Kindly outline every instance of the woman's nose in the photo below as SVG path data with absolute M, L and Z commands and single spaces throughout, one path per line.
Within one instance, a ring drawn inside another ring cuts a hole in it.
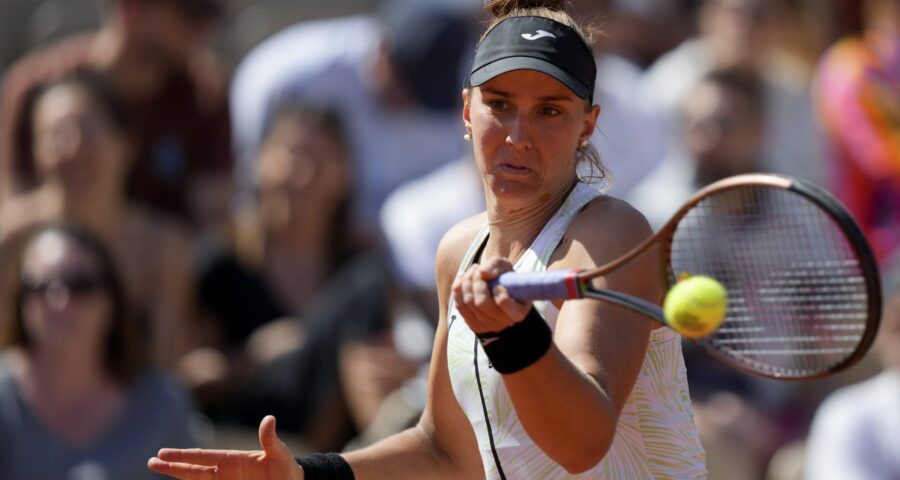
M 508 144 L 518 151 L 524 151 L 530 149 L 532 146 L 531 138 L 529 132 L 528 119 L 518 115 L 515 119 L 510 122 L 506 142 Z

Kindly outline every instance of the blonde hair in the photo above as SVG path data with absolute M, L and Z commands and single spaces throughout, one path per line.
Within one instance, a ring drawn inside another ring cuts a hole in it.
M 491 14 L 492 19 L 485 33 L 501 22 L 511 17 L 528 16 L 535 16 L 547 18 L 569 27 L 576 31 L 585 43 L 590 47 L 599 33 L 599 30 L 579 25 L 565 10 L 566 0 L 489 0 L 484 7 Z

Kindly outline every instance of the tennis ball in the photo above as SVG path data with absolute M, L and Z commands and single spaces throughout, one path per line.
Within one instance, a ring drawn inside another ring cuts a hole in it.
M 670 325 L 680 333 L 688 337 L 701 337 L 711 333 L 720 326 L 726 314 L 727 304 L 727 292 L 723 285 L 710 277 L 697 275 L 681 280 L 668 292 L 665 298 L 663 308 L 665 316 Z

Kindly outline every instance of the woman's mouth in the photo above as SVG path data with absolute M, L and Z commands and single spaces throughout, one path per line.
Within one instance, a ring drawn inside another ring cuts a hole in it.
M 512 164 L 507 163 L 499 164 L 499 169 L 504 173 L 510 175 L 514 175 L 521 176 L 531 174 L 532 170 L 528 168 Z

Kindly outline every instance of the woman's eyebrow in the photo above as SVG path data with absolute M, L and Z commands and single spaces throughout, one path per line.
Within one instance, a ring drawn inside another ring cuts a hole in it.
M 562 95 L 556 95 L 552 96 L 543 96 L 538 99 L 544 102 L 571 102 L 572 98 L 568 96 Z
M 574 100 L 570 96 L 562 95 L 549 95 L 539 97 L 538 100 L 544 102 L 570 102 Z M 486 93 L 506 98 L 511 98 L 514 96 L 510 93 L 505 91 L 490 87 L 482 87 L 481 89 L 483 93 Z
M 487 93 L 507 98 L 511 98 L 512 94 L 508 92 L 500 90 L 490 87 L 481 87 L 482 93 Z

